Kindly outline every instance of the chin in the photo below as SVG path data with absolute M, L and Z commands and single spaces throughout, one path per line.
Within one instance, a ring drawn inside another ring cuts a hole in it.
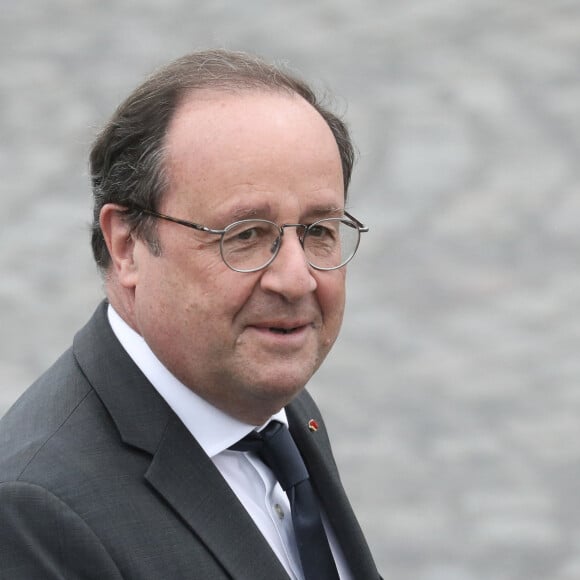
M 310 377 L 289 377 L 287 374 L 282 377 L 272 377 L 268 380 L 260 380 L 259 384 L 254 383 L 253 388 L 257 396 L 265 400 L 268 399 L 282 402 L 279 406 L 280 408 L 288 403 L 303 390 Z

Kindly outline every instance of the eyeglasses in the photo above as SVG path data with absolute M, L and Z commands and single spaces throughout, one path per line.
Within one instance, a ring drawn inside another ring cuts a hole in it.
M 220 235 L 220 250 L 223 261 L 232 270 L 243 273 L 256 272 L 269 266 L 277 256 L 280 249 L 285 228 L 295 228 L 309 265 L 315 269 L 325 271 L 338 269 L 347 264 L 354 256 L 359 246 L 361 233 L 368 232 L 369 228 L 347 212 L 341 218 L 325 218 L 308 225 L 304 224 L 284 224 L 280 226 L 268 220 L 260 219 L 247 219 L 234 222 L 223 229 L 213 229 L 199 224 L 176 218 L 133 204 L 127 209 L 134 209 L 148 215 L 211 234 Z

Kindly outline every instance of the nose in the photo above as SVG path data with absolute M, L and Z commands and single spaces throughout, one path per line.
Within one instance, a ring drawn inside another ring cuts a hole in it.
M 283 296 L 290 302 L 297 302 L 306 295 L 315 291 L 317 287 L 317 281 L 313 275 L 313 271 L 308 262 L 299 238 L 297 230 L 286 230 L 284 235 L 280 239 L 280 246 L 277 256 L 269 266 L 264 270 L 260 280 L 261 287 L 266 291 L 276 293 Z

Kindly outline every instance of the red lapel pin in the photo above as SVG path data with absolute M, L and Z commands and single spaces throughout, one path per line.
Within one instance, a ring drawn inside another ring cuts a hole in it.
M 308 427 L 311 432 L 316 432 L 319 428 L 318 424 L 314 419 L 310 419 L 308 423 Z

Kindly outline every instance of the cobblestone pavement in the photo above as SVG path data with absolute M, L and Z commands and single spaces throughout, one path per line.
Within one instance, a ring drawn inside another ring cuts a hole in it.
M 74 331 L 86 320 L 103 294 L 89 254 L 87 226 L 90 208 L 85 159 L 92 137 L 122 97 L 154 67 L 195 48 L 215 46 L 249 50 L 287 63 L 338 96 L 337 108 L 345 110 L 361 153 L 349 208 L 372 227 L 350 272 L 349 308 L 342 338 L 311 386 L 326 413 L 346 483 L 387 580 L 575 580 L 580 578 L 580 47 L 580 3 L 576 0 L 360 0 L 277 1 L 95 0 L 0 0 L 0 189 L 0 413 L 69 344 Z

